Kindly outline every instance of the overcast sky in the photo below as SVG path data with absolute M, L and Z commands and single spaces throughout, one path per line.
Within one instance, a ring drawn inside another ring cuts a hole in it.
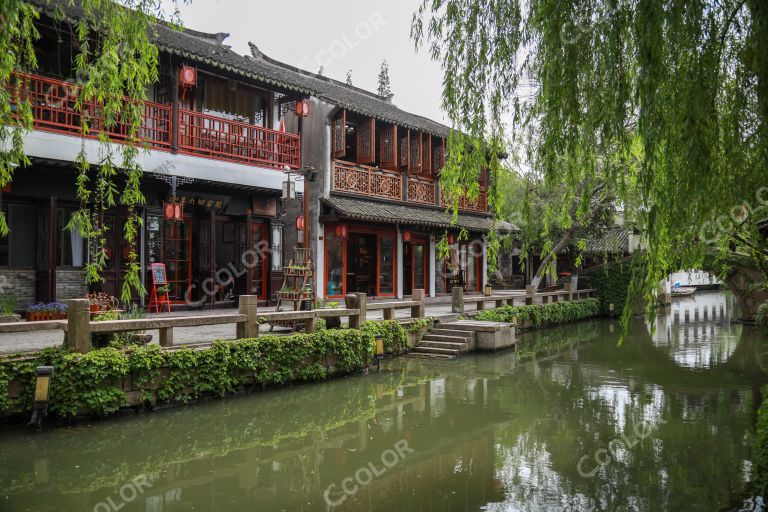
M 379 71 L 382 60 L 388 60 L 395 104 L 404 110 L 446 122 L 440 107 L 442 75 L 439 65 L 431 60 L 423 48 L 417 54 L 410 36 L 410 27 L 413 14 L 421 0 L 390 0 L 385 2 L 368 0 L 192 0 L 190 5 L 180 5 L 182 18 L 186 27 L 206 32 L 228 32 L 231 37 L 224 42 L 241 54 L 249 54 L 248 41 L 255 43 L 264 54 L 277 60 L 315 72 L 324 63 L 326 76 L 344 81 L 347 69 L 352 69 L 353 85 L 372 91 L 377 89 Z

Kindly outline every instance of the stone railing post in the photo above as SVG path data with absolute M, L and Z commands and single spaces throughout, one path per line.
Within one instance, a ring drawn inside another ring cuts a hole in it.
M 259 332 L 258 315 L 258 309 L 257 305 L 258 301 L 258 297 L 254 295 L 241 295 L 239 298 L 239 314 L 247 316 L 246 322 L 238 323 L 236 336 L 238 339 L 247 338 L 253 338 L 258 337 Z
M 528 305 L 532 305 L 535 303 L 536 287 L 532 285 L 528 285 L 527 287 L 526 285 L 526 293 L 525 304 Z
M 67 347 L 72 350 L 79 353 L 88 353 L 92 348 L 92 344 L 90 328 L 90 322 L 89 301 L 86 299 L 72 299 L 63 301 L 67 306 L 67 332 L 65 338 Z
M 420 302 L 418 306 L 411 306 L 411 318 L 425 318 L 425 289 L 412 289 L 412 300 Z
M 451 292 L 451 303 L 452 313 L 464 313 L 464 308 L 463 287 L 452 287 Z
M 353 329 L 359 329 L 362 324 L 366 321 L 366 307 L 367 299 L 365 293 L 353 293 L 345 296 L 345 306 L 349 309 L 359 309 L 359 315 L 351 315 L 349 318 L 349 327 Z

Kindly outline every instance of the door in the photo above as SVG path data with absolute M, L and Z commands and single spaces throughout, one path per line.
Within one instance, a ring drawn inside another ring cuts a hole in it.
M 250 223 L 250 250 L 246 257 L 248 264 L 248 280 L 251 289 L 248 294 L 255 295 L 262 300 L 266 300 L 268 291 L 267 280 L 268 275 L 267 264 L 269 243 L 266 223 L 252 220 Z
M 168 220 L 164 221 L 163 252 L 163 262 L 165 263 L 170 299 L 173 303 L 183 303 L 192 284 L 192 238 L 191 233 L 192 217 L 185 217 L 184 221 L 174 221 Z

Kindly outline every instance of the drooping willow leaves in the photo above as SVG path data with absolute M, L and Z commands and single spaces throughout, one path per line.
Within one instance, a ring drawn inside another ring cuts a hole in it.
M 670 270 L 700 267 L 706 248 L 700 235 L 702 224 L 745 203 L 756 208 L 760 189 L 768 180 L 768 3 L 761 0 L 529 0 L 424 0 L 413 21 L 412 33 L 417 45 L 426 45 L 444 69 L 443 106 L 457 129 L 473 139 L 524 140 L 531 170 L 542 175 L 546 183 L 566 186 L 565 197 L 583 197 L 581 204 L 588 205 L 588 189 L 603 182 L 618 204 L 632 206 L 634 220 L 642 232 L 644 250 L 629 301 L 644 296 L 651 305 L 654 288 Z M 440 184 L 456 193 L 473 188 L 473 172 L 465 161 L 446 166 Z M 726 232 L 716 237 L 721 253 L 742 252 Z M 765 250 L 750 252 L 764 262 Z M 580 208 L 575 217 L 586 216 L 588 208 Z
M 86 282 L 92 284 L 102 282 L 102 273 L 108 262 L 106 243 L 109 227 L 105 212 L 119 204 L 128 210 L 122 234 L 128 249 L 121 297 L 126 303 L 134 293 L 144 294 L 136 245 L 141 221 L 136 209 L 146 202 L 139 186 L 143 170 L 136 159 L 142 149 L 139 139 L 144 101 L 148 87 L 158 80 L 158 50 L 152 42 L 152 26 L 165 16 L 159 3 L 152 0 L 124 0 L 119 4 L 109 0 L 33 1 L 7 0 L 0 3 L 0 105 L 0 185 L 5 186 L 13 180 L 13 170 L 30 164 L 24 152 L 23 135 L 32 128 L 31 106 L 19 89 L 24 84 L 13 79 L 12 72 L 36 68 L 34 44 L 40 35 L 36 27 L 42 9 L 59 24 L 69 24 L 76 49 L 73 65 L 77 83 L 72 89 L 75 110 L 80 113 L 82 135 L 96 135 L 100 145 L 97 155 L 87 154 L 84 142 L 75 163 L 79 171 L 75 184 L 81 207 L 69 221 L 68 228 L 79 230 L 88 243 L 89 257 L 85 266 Z M 7 235 L 9 225 L 0 211 L 0 234 Z M 109 133 L 121 132 L 121 144 L 113 144 Z M 177 21 L 179 11 L 175 8 L 171 20 Z

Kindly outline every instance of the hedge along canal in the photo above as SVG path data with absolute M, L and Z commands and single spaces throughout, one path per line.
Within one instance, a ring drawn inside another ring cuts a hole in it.
M 80 415 L 106 417 L 126 408 L 141 410 L 172 404 L 183 404 L 209 397 L 215 398 L 288 384 L 324 380 L 362 370 L 372 363 L 376 336 L 383 339 L 385 352 L 396 356 L 405 353 L 433 321 L 419 318 L 405 328 L 396 321 L 368 321 L 360 329 L 323 329 L 315 333 L 284 336 L 266 335 L 257 338 L 215 342 L 206 348 L 181 347 L 168 350 L 155 345 L 102 348 L 83 354 L 69 352 L 63 347 L 47 349 L 35 354 L 0 359 L 0 417 L 16 416 L 20 418 L 31 411 L 36 366 L 54 366 L 55 372 L 52 383 L 49 413 L 58 419 L 71 419 Z M 475 319 L 502 322 L 517 321 L 521 327 L 539 327 L 580 320 L 596 315 L 599 309 L 595 298 L 576 301 L 516 307 L 507 306 L 478 313 Z
M 359 329 L 323 329 L 315 333 L 284 336 L 266 335 L 257 338 L 215 342 L 206 348 L 181 347 L 168 350 L 156 345 L 110 346 L 82 354 L 69 352 L 63 346 L 17 357 L 11 356 L 0 361 L 0 417 L 19 416 L 30 412 L 35 383 L 35 369 L 39 366 L 53 366 L 55 371 L 51 387 L 49 413 L 59 419 L 69 419 L 86 414 L 105 417 L 127 407 L 142 409 L 168 404 L 182 404 L 208 397 L 219 397 L 293 383 L 316 381 L 349 374 L 366 368 L 373 360 L 376 336 L 383 339 L 385 352 L 396 355 L 406 352 L 415 338 L 432 322 L 422 318 L 405 327 L 394 321 L 369 321 Z

